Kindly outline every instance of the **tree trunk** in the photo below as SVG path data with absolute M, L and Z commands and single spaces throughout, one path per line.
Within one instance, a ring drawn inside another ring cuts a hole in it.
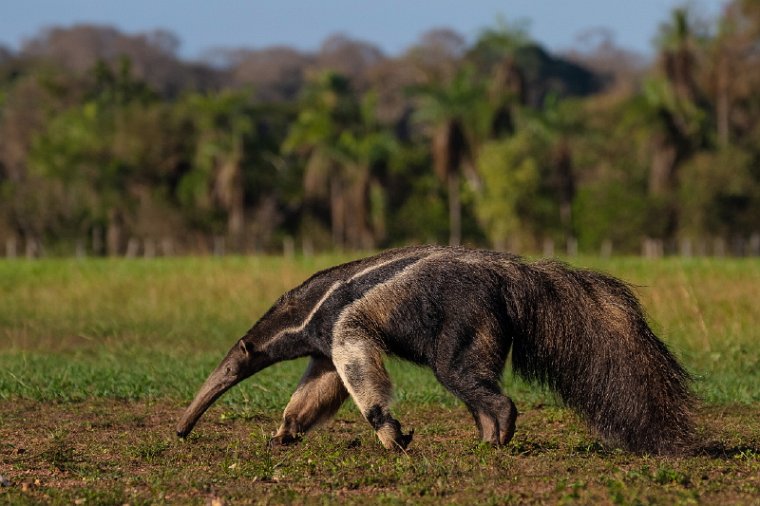
M 108 221 L 106 235 L 106 251 L 108 256 L 118 256 L 121 251 L 121 247 L 123 231 L 123 221 L 120 213 L 117 209 L 113 208 L 108 211 Z
M 330 180 L 330 200 L 331 222 L 333 244 L 335 248 L 339 250 L 343 248 L 345 235 L 345 197 L 340 179 L 334 175 Z
M 716 86 L 717 90 L 716 103 L 716 118 L 718 138 L 719 142 L 724 146 L 728 145 L 730 140 L 729 122 L 730 116 L 730 101 L 729 96 L 730 78 L 727 64 L 724 57 L 719 59 L 718 63 L 717 80 Z
M 459 187 L 459 178 L 457 173 L 452 171 L 447 175 L 448 191 L 449 217 L 449 245 L 453 246 L 457 246 L 461 244 L 462 233 L 461 226 L 462 217 L 461 202 Z
M 372 227 L 370 223 L 370 186 L 369 167 L 360 165 L 355 167 L 354 176 L 355 180 L 351 184 L 352 188 L 351 190 L 352 200 L 347 211 L 346 222 L 350 220 L 352 224 L 351 243 L 351 248 L 368 250 L 373 248 L 375 244 L 375 239 Z
M 232 190 L 232 197 L 228 214 L 228 233 L 233 244 L 234 250 L 241 251 L 243 246 L 244 212 L 244 193 L 242 185 L 242 181 L 238 181 Z
M 572 204 L 575 196 L 575 180 L 572 162 L 572 157 L 569 143 L 567 139 L 562 139 L 554 154 L 554 163 L 556 168 L 557 188 L 559 194 L 560 210 L 560 220 L 566 239 L 572 238 L 573 234 Z
M 221 206 L 227 213 L 227 232 L 235 247 L 239 246 L 238 242 L 242 239 L 244 223 L 244 192 L 242 178 L 242 173 L 239 156 L 235 155 L 223 161 L 218 169 L 215 192 L 218 201 Z
M 675 146 L 667 140 L 663 134 L 657 134 L 653 140 L 652 155 L 649 178 L 649 191 L 650 195 L 657 196 L 667 195 L 672 189 L 678 154 Z
M 449 243 L 454 246 L 461 244 L 461 198 L 459 186 L 459 173 L 464 159 L 468 157 L 468 147 L 459 120 L 453 119 L 442 124 L 436 131 L 433 138 L 432 152 L 435 172 L 441 180 L 447 183 L 449 211 Z
M 655 137 L 649 179 L 649 192 L 651 196 L 656 198 L 663 205 L 660 230 L 655 233 L 662 234 L 664 238 L 669 238 L 674 235 L 678 227 L 677 209 L 674 200 L 674 194 L 676 183 L 676 172 L 679 158 L 677 147 L 667 141 L 661 136 Z

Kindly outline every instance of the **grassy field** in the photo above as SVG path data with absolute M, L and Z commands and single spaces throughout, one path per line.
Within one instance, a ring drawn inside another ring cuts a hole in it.
M 701 398 L 698 429 L 703 443 L 697 455 L 680 458 L 636 456 L 602 446 L 574 415 L 561 407 L 551 394 L 513 378 L 508 367 L 504 383 L 522 413 L 514 441 L 506 448 L 494 449 L 478 445 L 475 427 L 465 409 L 424 370 L 394 361 L 388 363 L 397 396 L 396 412 L 404 425 L 417 430 L 408 454 L 386 454 L 351 402 L 342 408 L 335 421 L 309 435 L 298 446 L 271 450 L 265 444 L 306 363 L 302 360 L 276 365 L 233 389 L 208 412 L 187 442 L 173 437 L 174 424 L 202 381 L 228 349 L 279 295 L 317 270 L 347 259 L 331 256 L 291 260 L 271 257 L 132 260 L 53 260 L 0 262 L 0 477 L 0 502 L 90 504 L 297 502 L 464 503 L 665 503 L 760 504 L 760 281 L 760 261 L 753 259 L 670 259 L 655 261 L 627 258 L 605 261 L 583 257 L 572 262 L 608 272 L 634 283 L 656 330 L 695 376 L 694 388 Z

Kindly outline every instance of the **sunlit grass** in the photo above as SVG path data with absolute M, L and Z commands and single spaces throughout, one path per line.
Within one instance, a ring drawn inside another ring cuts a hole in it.
M 282 292 L 298 284 L 317 270 L 344 261 L 349 257 L 322 256 L 289 260 L 278 257 L 187 258 L 144 260 L 56 259 L 0 262 L 0 397 L 73 400 L 91 397 L 188 399 L 233 342 L 248 329 Z M 753 259 L 668 259 L 657 261 L 629 258 L 607 260 L 580 258 L 572 263 L 601 269 L 633 283 L 651 318 L 654 328 L 695 375 L 697 392 L 708 402 L 758 402 L 760 393 L 760 261 Z M 228 394 L 227 403 L 283 406 L 299 378 L 305 363 L 301 360 L 272 367 Z M 389 366 L 399 402 L 456 403 L 452 396 L 440 387 L 428 371 L 392 360 Z M 508 367 L 504 385 L 519 399 L 550 403 L 553 397 L 513 379 Z

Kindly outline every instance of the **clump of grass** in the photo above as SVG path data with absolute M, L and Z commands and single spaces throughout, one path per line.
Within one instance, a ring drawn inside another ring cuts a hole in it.
M 132 456 L 142 461 L 153 464 L 161 461 L 162 455 L 171 447 L 171 443 L 166 438 L 153 436 L 142 441 L 132 448 L 130 452 Z
M 48 464 L 61 471 L 71 471 L 76 467 L 75 452 L 74 448 L 68 440 L 68 433 L 65 431 L 57 431 L 51 434 L 49 445 L 41 452 L 41 456 Z
M 663 464 L 655 473 L 652 478 L 652 481 L 660 485 L 664 485 L 670 483 L 675 483 L 684 486 L 688 486 L 691 480 L 688 474 Z

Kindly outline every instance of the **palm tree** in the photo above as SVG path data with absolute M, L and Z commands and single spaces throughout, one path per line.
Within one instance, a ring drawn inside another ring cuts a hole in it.
M 495 27 L 482 30 L 468 55 L 468 59 L 478 67 L 482 73 L 490 74 L 488 96 L 492 110 L 490 130 L 493 138 L 514 134 L 517 108 L 527 103 L 527 88 L 525 76 L 517 61 L 516 53 L 531 42 L 524 26 L 519 23 L 511 24 L 499 17 Z
M 660 47 L 659 66 L 663 77 L 649 80 L 645 85 L 645 95 L 653 121 L 652 153 L 649 177 L 649 194 L 664 205 L 664 234 L 671 237 L 677 229 L 677 209 L 673 200 L 676 188 L 678 168 L 701 146 L 707 142 L 707 104 L 702 91 L 697 84 L 697 50 L 701 42 L 698 34 L 693 31 L 688 9 L 683 8 L 673 10 L 671 21 L 661 27 L 658 43 Z
M 370 194 L 382 192 L 377 174 L 395 148 L 395 142 L 390 133 L 379 125 L 375 116 L 376 101 L 371 93 L 361 102 L 354 94 L 347 79 L 339 74 L 326 71 L 308 86 L 302 99 L 300 112 L 284 143 L 284 152 L 299 152 L 307 157 L 304 184 L 306 196 L 310 199 L 328 198 L 332 239 L 334 247 L 373 248 L 382 227 L 382 216 L 373 216 L 369 206 Z
M 715 120 L 718 140 L 723 147 L 729 145 L 732 133 L 741 135 L 742 131 L 751 130 L 753 122 L 742 118 L 758 118 L 757 112 L 746 108 L 757 101 L 750 97 L 756 96 L 760 75 L 757 64 L 757 48 L 760 37 L 760 8 L 756 2 L 744 0 L 738 0 L 727 3 L 716 34 L 710 41 L 708 64 L 710 68 L 708 84 L 715 109 Z
M 345 199 L 343 169 L 335 149 L 342 127 L 351 122 L 355 114 L 348 80 L 339 74 L 329 72 L 325 72 L 309 83 L 304 90 L 300 102 L 299 113 L 283 144 L 283 152 L 288 153 L 296 153 L 306 157 L 304 177 L 304 190 L 308 208 L 313 206 L 313 202 L 327 197 L 329 201 L 330 226 L 333 246 L 341 249 L 345 233 Z
M 194 170 L 185 179 L 182 188 L 188 199 L 205 207 L 217 207 L 225 213 L 227 234 L 237 247 L 241 246 L 244 229 L 245 199 L 245 190 L 243 178 L 244 142 L 253 132 L 253 122 L 249 108 L 248 97 L 241 93 L 228 92 L 215 95 L 192 94 L 187 99 L 187 114 L 197 137 L 195 141 Z
M 583 121 L 578 116 L 579 109 L 577 103 L 566 101 L 561 101 L 555 96 L 551 95 L 546 100 L 542 111 L 534 115 L 529 119 L 527 128 L 533 131 L 535 135 L 540 135 L 548 148 L 547 164 L 550 174 L 548 182 L 556 196 L 559 204 L 560 225 L 567 241 L 574 236 L 572 208 L 576 190 L 576 176 L 573 161 L 573 137 L 582 135 Z
M 688 11 L 684 8 L 676 8 L 672 13 L 671 22 L 662 26 L 658 42 L 660 47 L 659 64 L 663 77 L 658 80 L 652 80 L 647 84 L 646 97 L 655 114 L 659 127 L 653 139 L 653 153 L 649 184 L 650 193 L 656 196 L 663 196 L 673 191 L 676 180 L 676 172 L 679 166 L 704 139 L 705 113 L 706 101 L 696 79 L 699 37 L 693 30 Z
M 380 125 L 376 118 L 377 98 L 374 93 L 368 93 L 361 101 L 360 115 L 354 128 L 346 130 L 339 136 L 336 153 L 346 168 L 346 174 L 349 178 L 349 200 L 351 207 L 346 216 L 346 239 L 350 246 L 366 249 L 374 248 L 377 240 L 383 237 L 385 227 L 383 210 L 384 194 L 382 178 L 391 157 L 398 147 L 396 140 L 391 133 Z
M 419 98 L 418 106 L 415 112 L 415 120 L 428 128 L 431 141 L 431 151 L 435 173 L 447 187 L 449 215 L 449 245 L 460 245 L 462 237 L 462 210 L 460 188 L 461 175 L 465 175 L 473 181 L 478 182 L 474 166 L 475 150 L 479 134 L 482 130 L 481 120 L 486 116 L 482 113 L 486 105 L 484 98 L 484 89 L 473 77 L 472 69 L 465 67 L 458 71 L 450 82 L 439 85 L 430 85 L 417 88 L 415 93 Z

